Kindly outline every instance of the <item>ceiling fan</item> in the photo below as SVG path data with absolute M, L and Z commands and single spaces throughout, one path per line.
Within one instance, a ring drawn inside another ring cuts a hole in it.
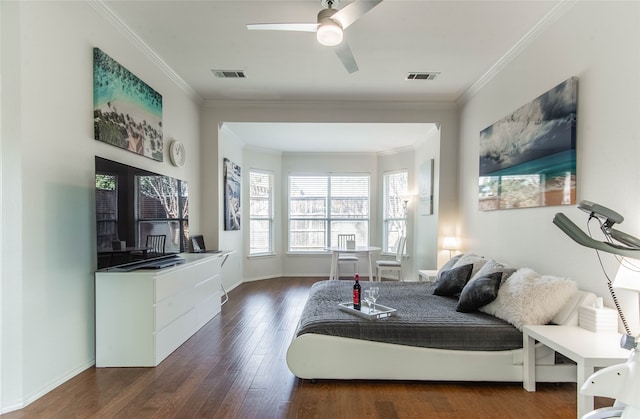
M 379 4 L 383 0 L 355 0 L 340 10 L 336 10 L 331 7 L 339 0 L 322 0 L 322 5 L 327 8 L 320 11 L 317 16 L 317 23 L 281 23 L 259 24 L 247 24 L 247 29 L 252 30 L 276 30 L 289 31 L 316 32 L 318 42 L 326 46 L 334 47 L 337 55 L 349 73 L 353 73 L 359 69 L 347 41 L 343 39 L 343 31 L 360 18 L 367 12 Z

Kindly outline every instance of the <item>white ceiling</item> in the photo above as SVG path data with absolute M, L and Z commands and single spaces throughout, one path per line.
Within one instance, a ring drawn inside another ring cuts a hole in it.
M 158 57 L 204 101 L 335 101 L 451 102 L 458 101 L 528 38 L 562 1 L 520 0 L 485 1 L 385 0 L 348 28 L 344 34 L 361 70 L 350 75 L 331 49 L 317 44 L 314 33 L 246 30 L 246 23 L 315 22 L 317 13 L 322 9 L 321 0 L 278 1 L 264 0 L 247 1 L 243 0 L 224 1 L 149 0 L 145 1 L 104 1 L 105 8 L 137 35 L 150 51 Z M 245 127 L 235 133 L 246 142 L 261 141 L 267 129 L 284 127 L 275 124 L 262 127 Z M 376 140 L 379 127 L 363 136 L 370 151 L 383 151 L 390 148 L 389 138 Z M 245 70 L 247 79 L 222 79 L 212 76 L 211 70 Z M 435 80 L 406 81 L 406 73 L 424 71 L 441 73 Z M 274 147 L 289 148 L 284 142 L 288 134 L 268 133 Z M 256 131 L 261 133 L 261 139 L 244 136 Z M 337 10 L 350 2 L 342 0 Z M 397 141 L 397 131 L 392 141 Z M 374 148 L 381 141 L 386 143 Z

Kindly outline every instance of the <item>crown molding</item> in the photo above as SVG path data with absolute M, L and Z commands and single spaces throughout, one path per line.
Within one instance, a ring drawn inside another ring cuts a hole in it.
M 416 148 L 417 148 L 416 145 L 409 145 L 411 146 L 406 146 L 380 151 L 376 153 L 379 156 L 389 156 L 399 154 L 406 152 L 415 152 Z
M 203 98 L 188 84 L 162 59 L 160 55 L 142 40 L 118 15 L 101 0 L 86 0 L 90 5 L 110 24 L 133 45 L 139 50 L 176 85 L 193 100 L 200 105 L 204 102 Z
M 459 108 L 465 104 L 483 88 L 488 83 L 494 78 L 511 62 L 527 48 L 552 24 L 571 8 L 580 0 L 560 0 L 560 2 L 550 11 L 530 30 L 504 55 L 486 72 L 464 92 L 456 102 Z
M 370 101 L 372 100 L 352 101 L 290 100 L 284 100 L 280 101 L 276 100 L 205 100 L 201 103 L 203 108 L 226 108 L 230 109 L 256 107 L 285 108 L 295 107 L 296 108 L 306 108 L 313 109 L 319 106 L 326 107 L 333 109 L 353 109 L 354 105 L 361 109 L 426 110 L 453 110 L 457 109 L 457 103 L 450 101 L 444 101 L 440 102 L 432 101 Z

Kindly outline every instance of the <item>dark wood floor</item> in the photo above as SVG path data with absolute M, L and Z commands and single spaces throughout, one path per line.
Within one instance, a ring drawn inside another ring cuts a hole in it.
M 316 279 L 281 278 L 243 284 L 231 292 L 229 302 L 223 306 L 222 313 L 211 321 L 156 368 L 90 368 L 25 408 L 2 416 L 6 418 L 239 418 L 555 418 L 576 418 L 576 384 L 540 384 L 536 393 L 525 392 L 520 383 L 451 383 L 427 382 L 323 381 L 315 383 L 295 378 L 286 366 L 285 353 L 292 336 L 310 286 Z

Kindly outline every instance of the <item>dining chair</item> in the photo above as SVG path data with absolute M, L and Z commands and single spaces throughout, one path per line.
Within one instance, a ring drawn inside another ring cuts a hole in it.
M 340 265 L 343 264 L 349 265 L 353 265 L 353 270 L 354 276 L 357 271 L 358 258 L 355 254 L 351 253 L 339 253 L 338 258 L 338 265 L 336 275 L 337 278 L 340 278 Z M 349 249 L 349 242 L 353 243 L 355 246 L 356 234 L 338 234 L 338 247 L 340 248 Z
M 376 260 L 376 280 L 381 282 L 381 275 L 383 271 L 398 271 L 398 281 L 404 281 L 402 273 L 402 260 L 404 252 L 404 248 L 406 243 L 406 236 L 401 236 L 398 241 L 397 245 L 396 254 L 395 260 Z
M 146 247 L 149 248 L 147 252 L 147 257 L 161 256 L 165 254 L 166 240 L 166 235 L 147 235 L 146 240 Z

